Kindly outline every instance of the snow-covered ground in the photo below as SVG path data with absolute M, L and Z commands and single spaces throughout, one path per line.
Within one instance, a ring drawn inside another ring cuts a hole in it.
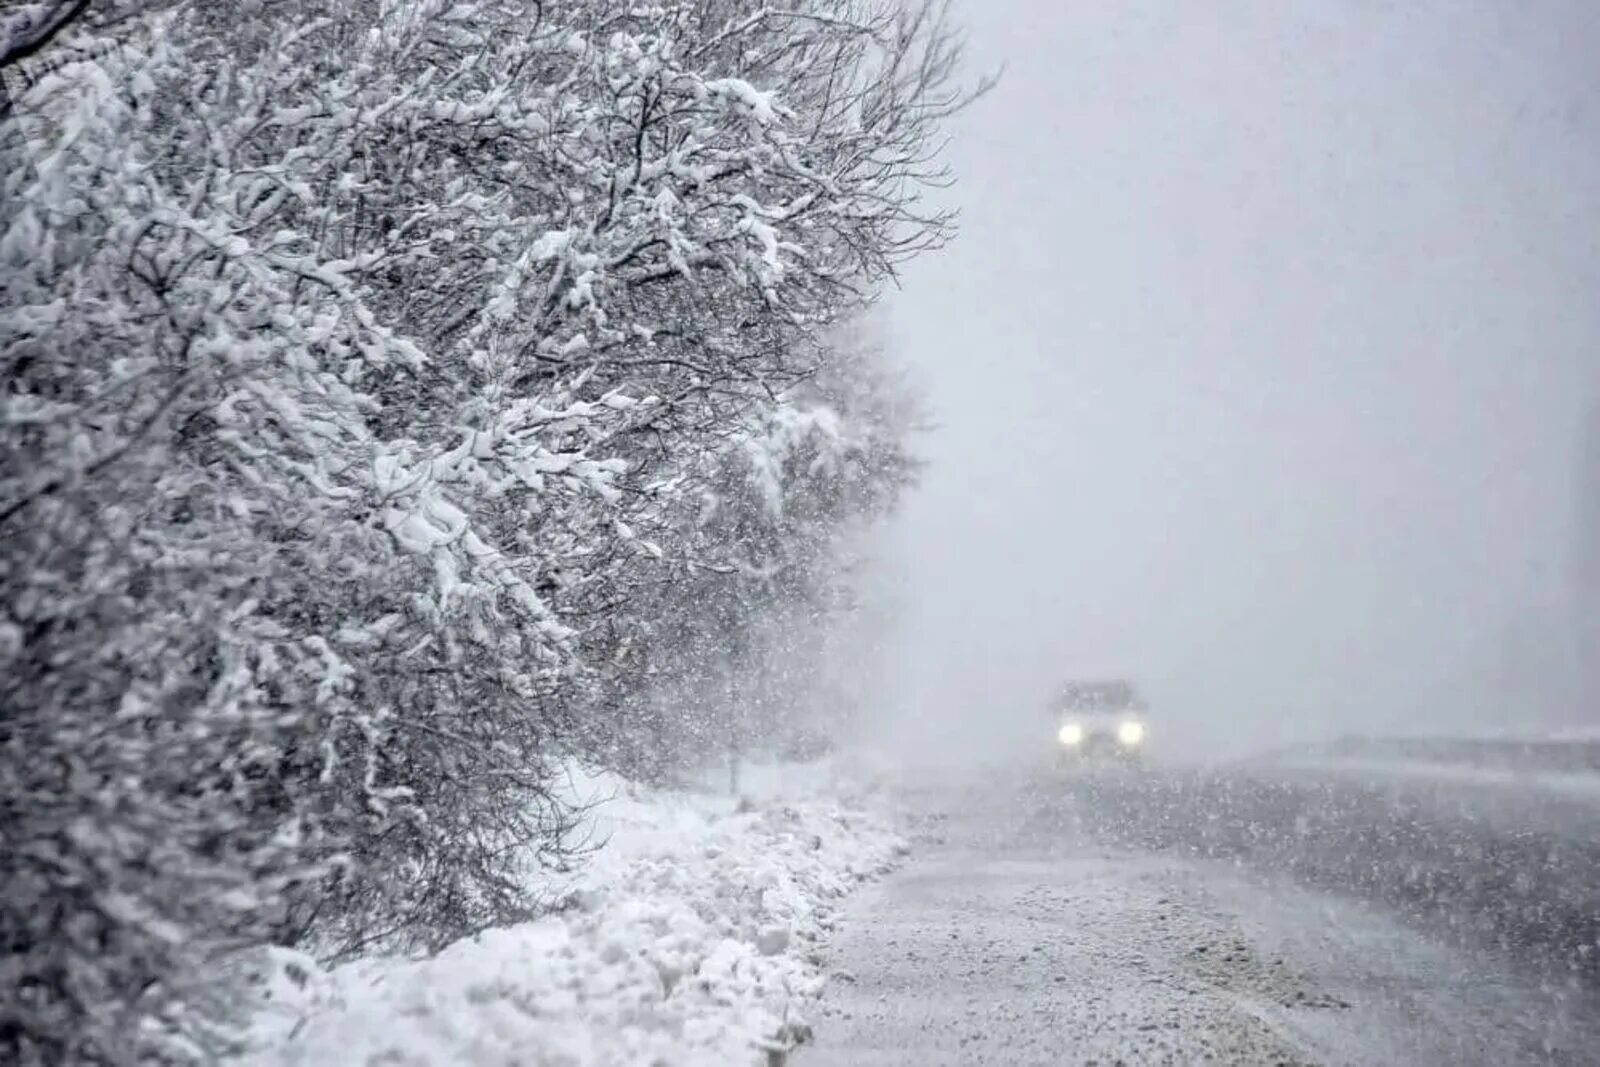
M 1499 788 L 1512 788 L 1600 800 L 1600 772 L 1564 772 L 1531 770 L 1512 767 L 1489 767 L 1455 763 L 1429 762 L 1423 760 L 1325 757 L 1304 757 L 1280 760 L 1278 765 L 1289 768 L 1357 774 L 1375 779 L 1392 778 L 1427 779 Z
M 594 831 L 605 843 L 578 875 L 552 887 L 572 906 L 534 922 L 485 932 L 427 959 L 370 959 L 325 971 L 303 958 L 280 952 L 265 978 L 267 994 L 252 1031 L 251 1065 L 442 1064 L 508 1065 L 737 1064 L 772 1062 L 809 1035 L 808 1015 L 824 981 L 817 946 L 831 926 L 839 900 L 860 883 L 888 869 L 905 849 L 880 802 L 825 763 L 808 767 L 750 767 L 742 777 L 742 800 L 709 794 L 650 791 L 611 776 L 571 769 L 574 798 L 596 802 Z
M 1437 735 L 1347 736 L 1316 743 L 1289 746 L 1254 755 L 1248 762 L 1266 766 L 1357 771 L 1378 775 L 1402 775 L 1477 782 L 1486 785 L 1514 785 L 1561 793 L 1592 793 L 1600 782 L 1600 739 L 1575 730 L 1561 735 Z

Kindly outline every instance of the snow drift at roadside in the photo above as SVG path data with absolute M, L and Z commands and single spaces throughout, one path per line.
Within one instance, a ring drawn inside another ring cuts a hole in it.
M 573 880 L 553 887 L 564 907 L 538 921 L 485 932 L 424 960 L 371 959 L 324 971 L 304 959 L 278 953 L 263 974 L 265 1002 L 254 1029 L 251 1064 L 491 1064 L 548 1065 L 756 1063 L 807 1039 L 806 1012 L 825 980 L 815 947 L 831 925 L 836 903 L 858 883 L 886 870 L 906 848 L 883 813 L 858 793 L 833 790 L 832 774 L 776 767 L 749 779 L 744 799 L 647 790 L 608 775 L 572 774 L 575 797 L 596 802 L 594 826 L 604 844 Z

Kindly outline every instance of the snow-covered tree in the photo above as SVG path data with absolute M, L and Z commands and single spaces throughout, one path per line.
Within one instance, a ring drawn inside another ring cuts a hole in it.
M 666 529 L 651 531 L 652 542 L 669 546 L 664 566 L 671 580 L 641 589 L 627 618 L 612 621 L 613 630 L 630 621 L 634 627 L 623 640 L 628 669 L 614 678 L 621 721 L 642 720 L 642 729 L 621 731 L 647 769 L 663 770 L 732 748 L 781 751 L 812 744 L 843 709 L 816 716 L 813 691 L 830 629 L 856 611 L 855 588 L 865 530 L 888 513 L 915 477 L 917 464 L 907 449 L 919 421 L 914 397 L 857 323 L 831 333 L 810 379 L 786 392 L 781 403 L 760 407 L 683 478 L 692 483 Z M 593 658 L 607 661 L 619 653 L 608 649 Z
M 830 328 L 865 304 L 899 259 L 946 239 L 951 218 L 918 198 L 935 181 L 938 123 L 969 97 L 952 84 L 958 45 L 937 4 L 903 8 L 886 0 L 804 0 L 781 8 L 722 0 L 621 7 L 605 0 L 282 0 L 242 5 L 101 4 L 93 18 L 45 3 L 6 23 L 11 108 L 0 121 L 0 154 L 29 161 L 0 175 L 0 542 L 0 795 L 6 799 L 0 929 L 7 953 L 0 1058 L 106 1060 L 133 1049 L 204 1058 L 222 1009 L 204 975 L 218 952 L 268 939 L 350 953 L 371 945 L 434 944 L 535 908 L 518 876 L 529 852 L 560 860 L 571 815 L 547 791 L 551 760 L 574 747 L 625 749 L 640 683 L 685 634 L 741 631 L 769 606 L 817 595 L 832 535 L 894 495 L 904 455 L 860 418 Z

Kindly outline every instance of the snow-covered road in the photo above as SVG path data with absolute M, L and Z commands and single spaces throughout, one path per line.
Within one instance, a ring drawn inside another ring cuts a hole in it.
M 1440 825 L 1485 827 L 1475 854 L 1441 866 L 1427 845 L 1431 816 L 1411 794 L 1373 794 L 1352 783 L 1314 779 L 1296 787 L 1250 775 L 1157 774 L 1066 784 L 1043 777 L 1002 776 L 905 792 L 918 845 L 913 863 L 856 898 L 830 948 L 832 972 L 814 1045 L 798 1058 L 802 1066 L 901 1064 L 1197 1063 L 1600 1063 L 1600 995 L 1592 975 L 1553 948 L 1553 938 L 1574 936 L 1573 916 L 1586 905 L 1584 838 L 1594 838 L 1593 821 L 1565 824 L 1565 830 L 1492 829 L 1517 814 L 1492 800 L 1481 824 L 1445 804 Z M 1516 885 L 1565 898 L 1551 903 L 1543 941 L 1537 914 L 1518 927 L 1495 911 Z M 1382 809 L 1411 814 L 1411 835 L 1383 834 Z M 1530 847 L 1569 842 L 1535 872 Z M 1502 858 L 1513 869 L 1492 871 L 1500 846 L 1521 840 L 1525 849 Z M 1417 877 L 1433 882 L 1408 894 L 1388 891 Z M 1296 855 L 1327 849 L 1321 862 L 1296 865 Z M 1356 869 L 1373 869 L 1371 878 L 1347 878 Z

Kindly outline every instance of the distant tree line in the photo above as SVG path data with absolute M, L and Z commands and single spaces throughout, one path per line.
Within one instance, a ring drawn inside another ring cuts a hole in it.
M 981 87 L 958 83 L 959 41 L 940 2 L 681 0 L 639 5 L 600 0 L 44 0 L 0 12 L 0 855 L 0 1061 L 21 1063 L 207 1060 L 226 1047 L 229 994 L 214 965 L 238 948 L 273 941 L 336 958 L 374 947 L 428 947 L 536 912 L 523 875 L 529 855 L 561 863 L 574 816 L 551 789 L 557 759 L 578 751 L 659 778 L 793 726 L 772 663 L 803 675 L 806 640 L 849 606 L 851 533 L 885 513 L 913 477 L 908 396 L 859 320 L 898 262 L 948 239 L 953 218 L 923 197 L 943 180 L 938 130 Z

